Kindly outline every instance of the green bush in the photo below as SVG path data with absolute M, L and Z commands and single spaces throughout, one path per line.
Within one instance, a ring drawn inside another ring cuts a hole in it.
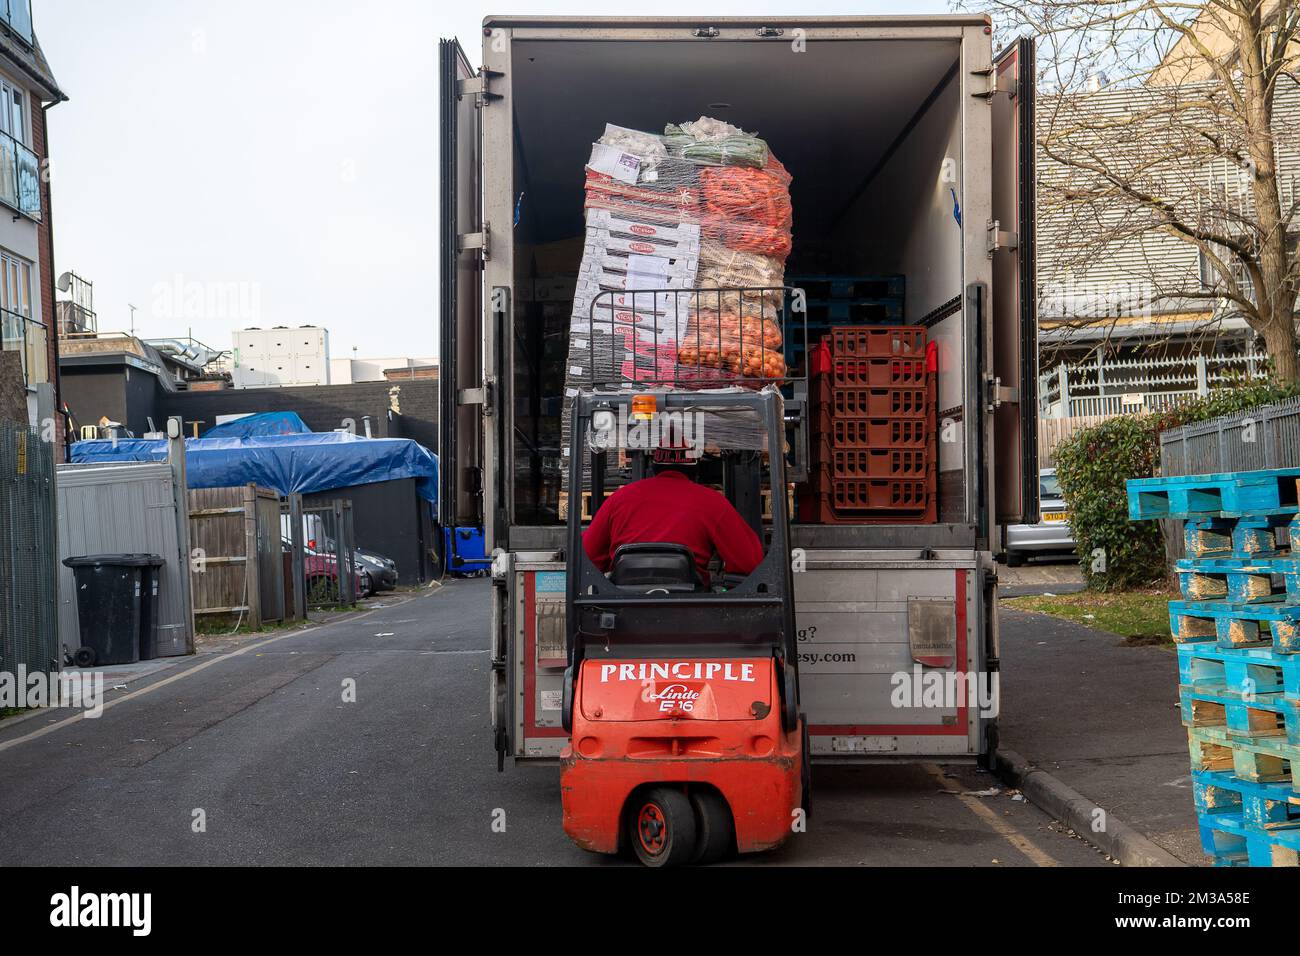
M 1139 586 L 1163 575 L 1163 541 L 1158 525 L 1152 522 L 1130 523 L 1128 519 L 1126 479 L 1152 474 L 1158 464 L 1158 433 L 1153 416 L 1111 418 L 1096 426 L 1076 432 L 1059 446 L 1056 453 L 1056 473 L 1070 513 L 1070 522 L 1085 576 L 1091 588 L 1102 590 Z
M 1163 542 L 1158 523 L 1152 521 L 1130 522 L 1128 516 L 1126 480 L 1153 476 L 1159 468 L 1159 434 L 1164 430 L 1241 411 L 1300 395 L 1300 385 L 1281 385 L 1257 382 L 1219 389 L 1205 397 L 1180 404 L 1157 415 L 1117 417 L 1073 434 L 1056 449 L 1056 467 L 1088 586 L 1099 591 L 1135 587 L 1165 576 Z

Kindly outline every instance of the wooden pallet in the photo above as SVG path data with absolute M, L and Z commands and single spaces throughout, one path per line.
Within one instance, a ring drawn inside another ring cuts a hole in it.
M 595 517 L 592 505 L 592 491 L 584 491 L 581 496 L 582 508 L 581 519 L 584 523 L 589 522 Z M 558 514 L 560 519 L 567 521 L 570 495 L 567 491 L 560 491 L 558 497 Z M 613 494 L 612 490 L 605 493 L 605 500 Z
M 1274 559 L 1205 558 L 1180 560 L 1176 564 L 1181 593 L 1189 601 L 1198 602 L 1224 600 L 1233 603 L 1256 603 L 1279 602 L 1291 600 L 1285 576 L 1287 572 L 1293 573 L 1300 584 L 1300 560 L 1287 557 Z
M 1246 823 L 1239 811 L 1223 811 L 1198 815 L 1198 823 L 1204 851 L 1213 857 L 1217 866 L 1292 867 L 1300 866 L 1300 826 L 1264 830 Z
M 1233 695 L 1259 695 L 1277 693 L 1290 700 L 1300 701 L 1300 657 L 1275 653 L 1269 648 L 1220 648 L 1214 643 L 1185 643 L 1177 646 L 1180 686 L 1207 693 L 1227 693 Z
M 1169 605 L 1171 635 L 1176 644 L 1200 643 L 1214 641 L 1222 648 L 1235 648 L 1270 645 L 1280 654 L 1300 653 L 1300 605 L 1281 603 L 1236 603 L 1228 601 L 1171 601 Z
M 1295 514 L 1300 508 L 1297 486 L 1300 469 L 1276 469 L 1234 473 L 1128 480 L 1129 516 L 1131 520 L 1277 514 Z
M 1180 687 L 1180 707 L 1184 726 L 1190 728 L 1216 727 L 1225 729 L 1230 737 L 1237 740 L 1250 740 L 1277 738 L 1300 749 L 1300 701 L 1289 700 L 1280 693 L 1261 694 L 1252 696 L 1238 695 L 1223 689 L 1218 692 Z
M 1245 824 L 1262 829 L 1273 829 L 1300 824 L 1300 795 L 1284 783 L 1257 783 L 1239 779 L 1227 772 L 1200 772 L 1193 773 L 1193 789 L 1195 805 L 1199 814 L 1230 812 L 1240 813 Z
M 1280 738 L 1244 738 L 1223 727 L 1193 727 L 1188 729 L 1189 751 L 1193 772 L 1202 771 L 1232 772 L 1238 778 L 1257 783 L 1285 782 L 1296 791 L 1298 783 L 1291 768 L 1300 760 L 1300 747 Z
M 1278 529 L 1295 526 L 1296 516 L 1286 514 L 1234 518 L 1217 516 L 1187 519 L 1184 528 L 1184 551 L 1190 559 L 1216 558 L 1231 558 L 1249 560 L 1281 555 L 1286 551 L 1279 543 Z

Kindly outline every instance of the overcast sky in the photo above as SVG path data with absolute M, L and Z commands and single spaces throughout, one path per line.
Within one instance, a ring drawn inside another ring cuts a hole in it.
M 480 22 L 488 13 L 600 15 L 628 12 L 585 0 L 505 5 L 398 0 L 33 0 L 35 30 L 61 86 L 71 99 L 49 114 L 56 266 L 93 280 L 100 330 L 127 330 L 134 303 L 136 333 L 149 337 L 193 335 L 214 348 L 229 348 L 236 327 L 315 324 L 329 329 L 332 357 L 437 355 L 437 39 L 457 35 L 474 63 L 480 59 Z M 949 3 L 821 0 L 814 10 L 788 3 L 659 0 L 653 7 L 659 14 L 776 15 L 798 6 L 804 14 L 943 13 Z

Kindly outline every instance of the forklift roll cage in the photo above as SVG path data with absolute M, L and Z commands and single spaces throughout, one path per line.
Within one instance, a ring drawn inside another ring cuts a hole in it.
M 617 586 L 589 560 L 582 546 L 582 507 L 568 508 L 567 543 L 571 572 L 567 577 L 566 641 L 569 668 L 564 682 L 567 698 L 573 675 L 584 659 L 735 657 L 773 656 L 793 676 L 797 662 L 787 496 L 783 454 L 768 454 L 771 497 L 770 541 L 762 562 L 743 581 L 725 592 L 645 593 Z M 661 412 L 683 412 L 702 407 L 713 409 L 754 409 L 760 421 L 770 449 L 780 449 L 785 438 L 781 395 L 771 390 L 760 392 L 654 392 Z M 589 448 L 584 438 L 594 410 L 631 408 L 633 392 L 580 394 L 573 403 L 569 488 L 582 489 L 585 456 L 592 455 L 592 509 L 599 508 L 603 490 L 603 470 L 598 463 L 606 453 Z

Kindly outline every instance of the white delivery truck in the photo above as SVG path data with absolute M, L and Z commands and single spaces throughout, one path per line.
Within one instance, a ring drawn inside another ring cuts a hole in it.
M 976 760 L 996 748 L 996 706 L 960 690 L 995 687 L 999 662 L 995 561 L 1006 525 L 1037 519 L 1033 46 L 1023 39 L 995 57 L 985 16 L 722 18 L 700 17 L 489 17 L 482 26 L 481 69 L 473 68 L 455 39 L 441 43 L 441 523 L 447 527 L 482 526 L 492 562 L 491 705 L 499 760 L 556 759 L 568 739 L 561 720 L 565 665 L 565 511 L 590 504 L 564 495 L 561 419 L 570 310 L 582 251 L 585 163 L 606 124 L 661 134 L 666 125 L 712 116 L 761 135 L 792 176 L 793 246 L 785 278 L 789 287 L 845 275 L 902 277 L 899 319 L 937 345 L 937 510 L 928 524 L 827 524 L 797 513 L 788 535 L 798 563 L 794 577 L 802 693 L 814 761 Z M 810 404 L 807 387 L 786 389 L 794 500 L 806 472 Z

